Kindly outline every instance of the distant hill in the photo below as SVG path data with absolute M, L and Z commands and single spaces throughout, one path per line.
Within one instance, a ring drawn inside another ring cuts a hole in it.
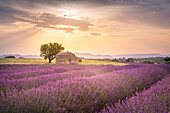
M 78 57 L 88 58 L 93 59 L 99 58 L 100 59 L 108 58 L 112 59 L 113 57 L 110 55 L 98 55 L 100 54 L 96 55 L 88 53 L 78 53 L 74 52 L 74 54 Z
M 170 54 L 164 55 L 158 53 L 155 53 L 151 54 L 127 54 L 117 55 L 113 55 L 113 57 L 118 58 L 123 58 L 121 57 L 130 58 L 143 58 L 156 57 L 163 57 L 170 56 Z
M 77 53 L 75 52 L 74 54 L 79 57 L 81 57 L 95 59 L 99 58 L 100 59 L 111 58 L 109 59 L 116 58 L 124 58 L 122 57 L 129 58 L 142 58 L 157 57 L 163 57 L 170 56 L 170 54 L 168 55 L 162 55 L 157 53 L 149 54 L 129 54 L 115 55 L 96 55 L 88 53 Z
M 151 54 L 129 54 L 115 55 L 104 55 L 98 54 L 96 55 L 88 53 L 82 53 L 72 52 L 78 57 L 82 57 L 88 59 L 103 59 L 107 58 L 111 59 L 116 58 L 124 58 L 122 57 L 129 58 L 142 58 L 157 57 L 163 57 L 170 56 L 170 54 L 166 55 L 162 55 L 157 53 Z M 17 58 L 21 57 L 28 58 L 44 58 L 39 56 L 40 55 L 27 55 L 13 54 L 6 54 L 4 55 L 0 55 L 0 58 L 5 58 L 7 56 L 15 56 Z
M 37 55 L 26 55 L 14 54 L 6 54 L 4 55 L 0 55 L 0 58 L 5 58 L 7 56 L 15 56 L 17 58 L 21 57 L 26 58 L 43 58 Z

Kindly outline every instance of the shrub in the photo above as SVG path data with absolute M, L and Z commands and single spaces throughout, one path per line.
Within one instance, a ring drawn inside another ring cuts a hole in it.
M 82 62 L 82 59 L 79 59 L 79 62 Z
M 164 60 L 167 61 L 165 62 L 170 61 L 170 57 L 165 57 Z
M 170 64 L 170 60 L 166 62 L 164 63 L 166 64 Z
M 134 59 L 133 58 L 129 58 L 125 61 L 130 62 L 134 62 Z
M 155 63 L 151 61 L 144 61 L 141 63 L 153 64 Z
M 15 56 L 7 56 L 4 58 L 15 58 Z
M 118 62 L 118 59 L 116 58 L 111 60 L 114 62 Z

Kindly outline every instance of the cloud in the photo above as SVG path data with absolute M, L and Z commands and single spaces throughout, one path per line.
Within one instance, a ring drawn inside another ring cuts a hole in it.
M 2 0 L 4 1 L 0 1 L 1 6 L 0 7 L 0 17 L 1 19 L 0 24 L 14 23 L 16 21 L 22 21 L 29 22 L 33 24 L 37 27 L 49 28 L 57 30 L 63 30 L 64 32 L 71 33 L 78 28 L 78 30 L 85 31 L 89 30 L 89 26 L 94 26 L 85 20 L 61 17 L 50 13 L 43 13 L 39 14 L 39 18 L 37 15 L 32 16 L 27 12 L 25 12 L 21 10 L 17 10 L 10 7 L 15 7 L 18 3 L 20 7 L 31 8 L 37 7 L 37 8 L 42 5 L 43 5 L 45 9 L 45 6 L 55 6 L 53 7 L 58 8 L 61 6 L 67 6 L 71 4 L 75 4 L 79 7 L 81 8 L 81 6 L 86 6 L 86 8 L 100 7 L 100 6 L 105 8 L 103 9 L 107 9 L 107 6 L 118 6 L 125 7 L 127 6 L 131 8 L 128 8 L 123 12 L 121 16 L 118 15 L 117 17 L 113 16 L 114 17 L 108 17 L 113 20 L 117 20 L 123 22 L 139 22 L 154 26 L 169 28 L 170 26 L 169 19 L 170 21 L 170 1 L 168 0 Z M 112 15 L 113 11 L 113 9 L 110 10 L 110 15 Z M 59 25 L 63 25 L 67 27 L 57 27 Z M 25 17 L 26 18 L 21 18 L 21 17 Z M 83 15 L 83 10 L 82 13 Z
M 131 5 L 138 4 L 142 5 L 143 4 L 148 5 L 152 5 L 162 3 L 170 3 L 169 0 L 4 0 L 0 1 L 0 3 L 7 4 L 19 4 L 25 6 L 37 7 L 39 5 L 47 5 L 56 6 L 54 7 L 68 4 L 73 4 L 93 6 L 99 6 L 116 5 Z
M 54 7 L 67 4 L 75 4 L 89 6 L 105 6 L 110 5 L 125 4 L 140 2 L 144 2 L 149 0 L 3 0 L 5 1 L 1 1 L 0 3 L 9 4 L 19 4 L 25 6 L 33 7 L 37 7 L 39 5 L 45 5 L 56 6 Z
M 53 14 L 49 13 L 45 13 L 33 14 L 26 12 L 22 11 L 9 7 L 5 6 L 1 6 L 0 9 L 0 16 L 1 22 L 0 20 L 0 25 L 5 24 L 3 25 L 12 24 L 18 21 L 24 22 L 28 22 L 35 25 L 35 27 L 49 28 L 51 29 L 58 30 L 62 30 L 66 33 L 73 33 L 74 30 L 88 31 L 89 30 L 89 26 L 94 26 L 87 21 L 78 19 L 68 18 L 57 16 Z M 64 27 L 59 27 L 60 25 L 64 25 Z
M 131 5 L 122 5 L 121 8 L 120 13 L 116 15 L 111 13 L 109 14 L 111 14 L 108 18 L 109 21 L 116 21 L 121 23 L 136 24 L 136 23 L 145 24 L 147 26 L 159 27 L 169 29 L 170 27 L 170 21 L 169 23 L 170 17 L 170 1 L 168 0 L 146 0 L 148 1 L 140 2 L 131 2 Z M 111 8 L 110 13 L 112 10 Z
M 71 27 L 50 27 L 53 29 L 57 30 L 61 30 L 65 32 L 66 33 L 73 33 L 74 30 L 77 30 Z
M 33 23 L 31 24 L 35 24 L 36 27 L 49 28 L 51 28 L 55 30 L 62 30 L 66 32 L 67 33 L 71 33 L 75 30 L 77 30 L 73 27 L 79 28 L 77 29 L 83 31 L 87 31 L 89 30 L 89 26 L 94 26 L 87 21 L 75 19 L 70 18 L 60 17 L 50 13 L 39 13 L 41 14 L 30 16 L 26 17 L 28 18 L 18 17 L 18 20 Z M 58 27 L 58 26 L 62 25 L 61 26 L 63 25 L 65 27 Z
M 17 10 L 14 9 L 6 6 L 1 6 L 0 4 L 0 21 L 1 19 L 0 24 L 11 24 L 17 21 L 18 19 L 19 18 L 15 17 L 15 15 L 22 16 L 26 15 L 28 13 Z
M 91 35 L 96 36 L 101 36 L 101 34 L 99 33 L 91 33 Z

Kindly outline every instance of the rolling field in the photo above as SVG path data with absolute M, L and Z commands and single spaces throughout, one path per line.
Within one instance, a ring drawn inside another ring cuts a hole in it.
M 48 63 L 48 60 L 43 59 L 39 58 L 0 58 L 0 64 L 41 64 Z M 53 60 L 52 63 L 55 63 L 55 60 Z
M 46 60 L 39 58 L 0 58 L 0 64 L 43 64 L 48 63 L 48 60 Z M 83 58 L 82 62 L 81 62 L 78 64 L 85 65 L 121 65 L 119 66 L 124 65 L 128 65 L 124 63 L 112 62 L 103 61 L 91 60 L 84 60 Z M 55 64 L 55 60 L 56 59 L 52 60 L 52 64 Z
M 117 65 L 118 67 L 118 65 L 122 66 L 123 65 L 128 65 L 126 63 L 112 62 L 105 61 L 91 60 L 84 60 L 83 58 L 82 62 L 81 62 L 78 64 L 85 65 Z
M 133 64 L 120 66 L 108 65 L 78 65 L 74 64 L 70 65 L 62 64 L 63 65 L 55 64 L 0 64 L 0 87 L 1 91 L 0 98 L 0 112 L 3 113 L 17 113 L 41 113 L 74 112 L 78 113 L 83 112 L 83 113 L 96 112 L 106 113 L 107 112 L 117 113 L 138 112 L 144 113 L 148 112 L 163 113 L 168 113 L 168 94 L 169 96 L 168 87 L 168 83 L 170 79 L 170 65 L 137 64 Z

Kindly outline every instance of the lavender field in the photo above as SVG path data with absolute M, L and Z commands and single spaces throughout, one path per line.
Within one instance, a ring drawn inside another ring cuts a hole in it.
M 81 113 L 79 112 L 87 113 L 91 112 L 112 113 L 137 113 L 139 112 L 144 113 L 148 113 L 152 112 L 157 113 L 168 113 L 168 100 L 169 92 L 168 81 L 170 81 L 170 65 L 138 64 L 131 64 L 122 66 L 106 65 L 84 65 L 46 64 L 5 64 L 0 66 L 0 87 L 1 91 L 0 98 L 0 112 L 3 113 L 43 113 L 72 112 Z

